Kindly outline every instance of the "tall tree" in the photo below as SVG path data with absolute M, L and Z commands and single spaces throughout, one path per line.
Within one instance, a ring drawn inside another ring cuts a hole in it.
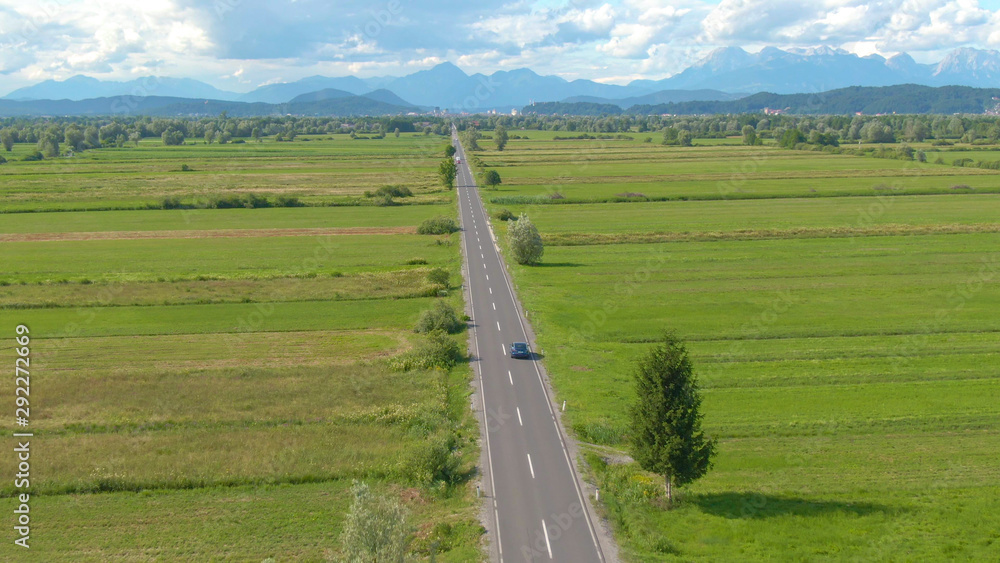
M 76 124 L 66 127 L 64 134 L 64 138 L 65 142 L 73 151 L 78 152 L 84 150 L 85 134 Z
M 509 138 L 508 132 L 505 127 L 501 124 L 497 124 L 494 131 L 494 141 L 499 151 L 503 151 L 508 142 Z
M 501 177 L 497 171 L 493 170 L 487 170 L 483 175 L 483 181 L 485 185 L 491 188 L 495 188 L 502 183 Z
M 753 126 L 748 124 L 742 128 L 742 136 L 743 144 L 751 146 L 756 145 L 757 141 L 757 131 Z
M 96 126 L 88 126 L 84 131 L 84 141 L 88 147 L 85 148 L 100 148 L 101 146 L 99 131 Z
M 453 188 L 455 179 L 457 175 L 457 167 L 454 161 L 450 158 L 446 158 L 440 163 L 438 172 L 444 186 L 449 189 Z
M 464 146 L 467 151 L 478 151 L 482 150 L 477 141 L 481 138 L 481 134 L 475 126 L 471 125 L 462 133 L 462 141 Z
M 539 262 L 544 252 L 543 242 L 537 229 L 525 214 L 521 214 L 516 222 L 508 221 L 508 244 L 516 263 L 527 265 L 533 265 Z
M 643 469 L 663 475 L 668 502 L 672 504 L 673 486 L 683 486 L 703 476 L 711 466 L 711 459 L 715 452 L 715 442 L 705 437 L 701 429 L 702 415 L 700 411 L 701 397 L 686 348 L 676 336 L 668 334 L 661 345 L 655 347 L 639 361 L 635 376 L 637 400 L 630 409 L 632 433 L 631 438 L 631 454 Z
M 47 157 L 57 157 L 60 153 L 59 139 L 53 131 L 44 132 L 37 143 L 37 149 Z
M 14 140 L 12 132 L 8 129 L 0 130 L 0 144 L 6 152 L 11 152 L 14 144 Z

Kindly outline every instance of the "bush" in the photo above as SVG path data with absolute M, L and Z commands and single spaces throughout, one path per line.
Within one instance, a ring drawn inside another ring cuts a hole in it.
M 274 205 L 277 207 L 304 207 L 304 205 L 297 197 L 291 196 L 281 195 L 277 197 Z
M 167 210 L 180 209 L 182 205 L 179 198 L 180 197 L 166 197 L 162 200 L 161 205 L 161 209 Z
M 442 286 L 445 288 L 450 288 L 450 276 L 449 272 L 441 268 L 436 268 L 429 271 L 427 276 L 429 283 Z
M 219 209 L 246 208 L 251 209 L 272 207 L 266 197 L 253 194 L 235 194 L 226 196 L 218 195 L 214 196 L 208 203 L 208 208 Z
M 413 476 L 418 483 L 425 485 L 433 485 L 439 483 L 443 483 L 447 485 L 452 485 L 461 481 L 463 476 L 461 470 L 461 457 L 458 455 L 454 436 L 450 434 L 448 437 L 436 440 L 428 447 L 419 452 L 409 465 L 414 472 Z
M 261 196 L 254 194 L 250 194 L 242 198 L 243 207 L 250 209 L 271 207 L 270 203 L 266 197 Z
M 420 333 L 430 333 L 436 331 L 442 331 L 445 333 L 452 334 L 460 332 L 465 326 L 463 322 L 459 319 L 455 309 L 442 300 L 438 300 L 433 309 L 422 311 L 415 328 L 415 332 Z M 441 270 L 440 271 L 447 275 L 447 271 Z
M 423 221 L 418 228 L 418 234 L 430 234 L 435 235 L 446 234 L 450 234 L 458 231 L 459 229 L 454 219 L 442 216 Z
M 366 191 L 364 196 L 371 198 L 383 196 L 396 197 L 402 198 L 403 197 L 412 197 L 412 193 L 410 189 L 403 186 L 384 186 L 379 188 L 373 192 L 371 191 Z
M 7 159 L 5 157 L 1 156 L 0 157 L 0 165 L 7 163 Z
M 28 162 L 33 161 L 40 161 L 44 160 L 44 156 L 41 151 L 36 151 L 22 158 L 22 161 Z
M 188 165 L 186 164 L 182 164 L 181 169 L 181 171 L 185 172 L 192 171 L 192 168 Z
M 397 204 L 390 195 L 380 195 L 375 197 L 372 201 L 375 206 L 384 207 L 393 206 Z
M 426 339 L 417 345 L 414 349 L 394 357 L 390 362 L 390 368 L 399 371 L 408 371 L 418 369 L 432 369 L 437 368 L 448 369 L 456 365 L 464 359 L 462 350 L 454 340 L 442 331 L 436 331 L 428 334 Z
M 503 209 L 497 216 L 500 221 L 516 220 L 516 216 L 508 209 Z
M 352 563 L 375 561 L 403 561 L 407 550 L 410 532 L 407 522 L 407 513 L 397 500 L 387 496 L 374 495 L 366 484 L 355 481 L 352 487 L 353 501 L 345 520 L 341 537 L 345 561 Z
M 428 264 L 428 260 L 421 258 L 415 258 L 408 260 L 403 264 L 408 265 L 424 265 Z

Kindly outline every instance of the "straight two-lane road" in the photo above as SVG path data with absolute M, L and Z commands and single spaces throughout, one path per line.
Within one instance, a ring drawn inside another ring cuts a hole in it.
M 527 320 L 521 315 L 464 152 L 456 137 L 454 141 L 461 162 L 456 180 L 467 263 L 466 282 L 471 307 L 473 358 L 477 373 L 484 424 L 485 469 L 483 473 L 491 529 L 493 558 L 502 562 L 545 561 L 582 563 L 606 561 L 588 503 L 579 480 L 536 359 L 510 359 L 509 350 L 512 341 L 529 342 Z

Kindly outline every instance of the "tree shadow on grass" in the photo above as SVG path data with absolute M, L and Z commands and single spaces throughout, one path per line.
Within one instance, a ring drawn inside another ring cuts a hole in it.
M 896 512 L 898 509 L 872 503 L 862 502 L 817 501 L 791 497 L 769 495 L 747 492 L 729 492 L 691 496 L 687 501 L 700 507 L 702 511 L 713 515 L 731 519 L 762 519 L 787 515 L 806 516 L 820 516 L 839 512 L 847 515 L 862 516 L 878 513 Z

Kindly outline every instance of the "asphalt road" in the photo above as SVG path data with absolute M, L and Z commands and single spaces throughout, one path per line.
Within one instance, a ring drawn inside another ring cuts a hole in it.
M 606 561 L 585 495 L 578 478 L 535 354 L 532 359 L 511 359 L 509 353 L 511 342 L 528 342 L 528 323 L 515 304 L 515 295 L 507 275 L 463 149 L 455 138 L 456 154 L 461 160 L 456 180 L 467 263 L 467 282 L 471 304 L 473 356 L 479 382 L 481 406 L 485 423 L 484 442 L 486 465 L 483 473 L 487 506 L 492 518 L 491 540 L 494 558 L 502 562 L 545 561 L 582 563 Z

